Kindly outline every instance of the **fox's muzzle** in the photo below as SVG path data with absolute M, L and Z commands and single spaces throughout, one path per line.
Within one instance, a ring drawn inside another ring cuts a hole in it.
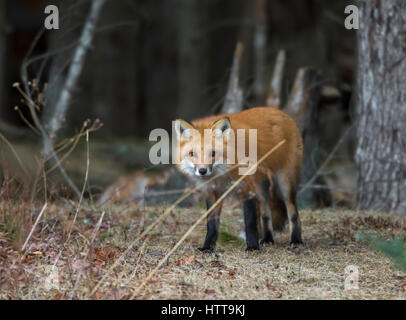
M 212 174 L 212 170 L 211 167 L 202 167 L 196 166 L 195 169 L 195 175 L 198 176 L 202 177 L 206 176 L 210 176 Z

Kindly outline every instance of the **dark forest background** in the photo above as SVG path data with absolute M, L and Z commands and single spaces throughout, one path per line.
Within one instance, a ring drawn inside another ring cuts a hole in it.
M 151 166 L 148 160 L 148 137 L 151 130 L 158 128 L 171 129 L 171 121 L 177 118 L 192 119 L 223 111 L 237 43 L 244 46 L 238 74 L 239 84 L 243 93 L 243 107 L 247 108 L 266 104 L 277 56 L 283 49 L 286 55 L 280 93 L 282 107 L 294 93 L 292 89 L 300 69 L 311 67 L 318 72 L 307 89 L 317 88 L 317 96 L 313 103 L 309 128 L 308 143 L 302 181 L 310 193 L 312 207 L 336 204 L 354 206 L 356 191 L 356 167 L 354 161 L 355 140 L 353 91 L 356 74 L 357 50 L 356 31 L 344 28 L 345 8 L 352 1 L 298 0 L 207 0 L 203 1 L 175 0 L 150 1 L 142 0 L 111 0 L 105 2 L 97 21 L 93 42 L 87 53 L 80 76 L 72 91 L 72 97 L 60 128 L 57 129 L 57 138 L 70 137 L 81 128 L 86 119 L 100 119 L 104 126 L 92 134 L 91 149 L 90 191 L 100 193 L 118 178 L 140 170 L 148 170 Z M 32 144 L 41 145 L 41 140 L 26 124 L 31 121 L 30 108 L 24 108 L 21 94 L 12 84 L 24 80 L 23 70 L 27 71 L 27 82 L 36 79 L 41 86 L 47 84 L 44 107 L 37 112 L 46 131 L 53 116 L 52 110 L 58 101 L 83 29 L 88 19 L 92 0 L 17 0 L 1 0 L 0 5 L 0 48 L 0 129 L 14 145 L 31 173 L 38 171 Z M 79 192 L 74 183 L 81 185 L 86 168 L 86 151 L 83 139 L 64 162 L 67 174 L 59 175 L 57 189 L 68 181 L 71 188 Z M 58 5 L 60 15 L 60 30 L 44 30 L 45 8 L 48 4 Z M 13 166 L 13 155 L 9 153 L 8 166 Z M 326 159 L 329 159 L 321 172 L 316 171 Z M 138 177 L 126 180 L 131 185 Z M 41 154 L 47 154 L 46 142 Z
M 170 129 L 170 121 L 179 117 L 189 119 L 210 114 L 220 110 L 225 94 L 236 42 L 241 40 L 245 46 L 240 76 L 240 82 L 244 89 L 246 107 L 265 104 L 266 84 L 270 78 L 278 50 L 285 49 L 287 56 L 283 93 L 285 98 L 291 87 L 298 68 L 310 65 L 319 68 L 323 74 L 323 85 L 333 85 L 340 90 L 346 100 L 350 98 L 354 75 L 355 53 L 355 32 L 344 29 L 344 8 L 350 1 L 296 0 L 249 1 L 243 0 L 211 0 L 199 1 L 177 0 L 149 1 L 137 0 L 107 1 L 100 17 L 94 43 L 87 56 L 85 66 L 64 126 L 68 132 L 78 128 L 86 118 L 100 118 L 105 126 L 96 133 L 105 136 L 134 137 L 145 138 L 153 128 Z M 45 16 L 43 9 L 48 2 L 59 6 L 61 18 L 60 30 L 46 31 L 33 51 L 32 56 L 40 55 L 48 52 L 53 53 L 43 67 L 43 59 L 33 63 L 30 68 L 32 78 L 38 76 L 41 69 L 41 81 L 52 81 L 51 71 L 66 72 L 69 59 L 88 13 L 90 2 L 85 0 L 44 1 L 40 0 L 4 1 L 1 7 L 4 50 L 4 63 L 0 73 L 2 86 L 0 112 L 2 123 L 22 127 L 24 123 L 13 107 L 19 104 L 21 97 L 12 87 L 13 82 L 20 81 L 20 66 L 37 34 L 43 27 Z M 255 45 L 264 27 L 264 52 L 256 52 Z M 345 113 L 349 115 L 349 102 L 344 100 L 342 107 Z

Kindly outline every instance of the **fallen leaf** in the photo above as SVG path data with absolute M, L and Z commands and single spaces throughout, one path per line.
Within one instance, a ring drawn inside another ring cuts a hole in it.
M 64 294 L 60 293 L 56 293 L 55 295 L 51 297 L 51 300 L 71 300 Z
M 303 254 L 304 253 L 304 249 L 300 246 L 292 246 L 294 247 L 290 247 L 288 250 L 296 254 L 297 255 Z
M 72 264 L 71 266 L 74 271 L 75 271 L 88 268 L 90 265 L 91 264 L 83 259 L 76 259 Z
M 110 246 L 112 247 L 103 247 L 99 249 L 95 249 L 95 254 L 94 252 L 93 258 L 99 260 L 107 262 L 114 260 L 117 255 L 118 251 L 119 251 L 117 247 Z
M 280 288 L 277 287 L 272 285 L 269 281 L 269 279 L 266 279 L 265 282 L 267 289 L 274 292 L 276 298 L 282 298 L 283 295 Z
M 108 298 L 110 300 L 122 300 L 125 295 L 123 290 L 119 288 L 115 288 L 111 290 L 109 295 Z
M 201 265 L 201 263 L 197 260 L 195 255 L 191 255 L 183 259 L 182 259 L 175 261 L 175 263 L 177 266 L 186 265 Z
M 94 295 L 95 300 L 102 300 L 104 296 L 104 294 L 99 291 L 96 291 Z
M 214 290 L 206 289 L 204 292 L 205 294 L 211 296 L 215 297 L 215 295 L 216 295 Z
M 154 275 L 153 275 L 150 280 L 150 281 L 154 283 L 158 283 L 162 280 L 158 277 L 160 276 Z
M 100 264 L 95 263 L 95 265 L 90 268 L 91 271 L 93 275 L 100 275 L 104 270 Z M 103 263 L 104 265 L 104 262 Z
M 177 231 L 179 224 L 179 223 L 180 222 L 176 221 L 172 223 L 170 227 L 170 231 L 171 233 L 175 233 Z
M 212 262 L 211 260 L 210 266 L 214 268 L 224 269 L 225 267 L 221 262 L 217 260 L 213 260 Z
M 270 284 L 269 279 L 266 279 L 265 282 L 267 289 L 274 291 L 277 291 L 277 288 L 275 286 L 271 285 L 271 282 Z
M 9 286 L 7 283 L 3 282 L 4 283 L 0 283 L 0 291 L 6 290 L 10 287 Z

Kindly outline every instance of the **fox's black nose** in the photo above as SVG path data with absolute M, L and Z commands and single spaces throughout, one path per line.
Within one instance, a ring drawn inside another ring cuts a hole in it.
M 207 174 L 207 168 L 200 168 L 199 171 L 200 175 L 204 176 L 205 175 Z

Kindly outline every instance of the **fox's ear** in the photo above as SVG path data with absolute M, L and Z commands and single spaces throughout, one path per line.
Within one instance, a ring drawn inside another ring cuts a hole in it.
M 221 137 L 228 137 L 231 131 L 231 123 L 229 118 L 227 117 L 225 117 L 221 119 L 216 121 L 217 122 L 213 123 L 212 128 L 211 128 L 214 133 L 216 137 L 220 138 Z
M 175 119 L 175 130 L 177 134 L 178 139 L 183 140 L 188 140 L 192 134 L 192 129 L 194 129 L 194 128 L 193 124 L 181 119 L 177 119 L 176 121 Z

